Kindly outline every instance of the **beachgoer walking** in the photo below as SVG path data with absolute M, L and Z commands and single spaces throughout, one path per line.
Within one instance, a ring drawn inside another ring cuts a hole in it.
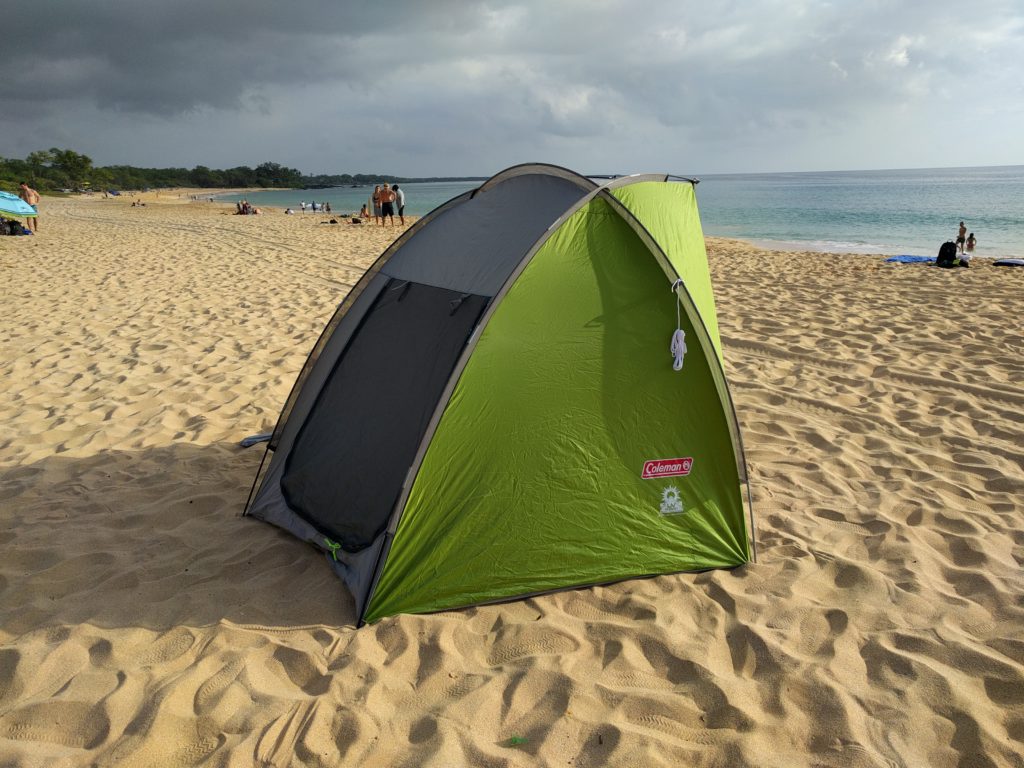
M 301 212 L 305 214 L 306 208 L 306 203 L 303 199 L 300 203 Z
M 963 221 L 960 221 L 959 226 L 958 235 L 956 241 L 959 251 L 963 253 L 966 239 L 967 229 Z
M 393 185 L 393 191 L 395 195 L 395 204 L 400 220 L 401 225 L 404 226 L 405 222 L 404 221 L 405 195 L 404 190 L 401 190 L 398 184 Z
M 37 191 L 30 187 L 24 181 L 19 184 L 19 196 L 22 200 L 36 208 L 36 214 L 31 215 L 26 217 L 26 227 L 34 232 L 38 232 L 38 204 L 40 199 L 40 195 Z
M 381 226 L 384 226 L 384 222 L 386 218 L 390 217 L 391 225 L 394 226 L 394 208 L 395 194 L 386 182 L 382 187 L 381 192 L 381 207 L 382 211 L 381 218 Z

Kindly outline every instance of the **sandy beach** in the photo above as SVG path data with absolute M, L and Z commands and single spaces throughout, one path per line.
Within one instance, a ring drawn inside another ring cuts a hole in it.
M 1024 272 L 977 260 L 970 270 L 887 264 L 878 256 L 767 252 L 737 241 L 708 239 L 728 379 L 743 431 L 757 526 L 758 561 L 735 570 L 667 576 L 428 616 L 399 616 L 356 630 L 351 598 L 317 551 L 269 525 L 240 516 L 264 448 L 238 448 L 240 438 L 271 429 L 312 344 L 347 291 L 401 229 L 326 223 L 329 214 L 230 216 L 233 206 L 188 201 L 188 192 L 160 193 L 134 209 L 129 198 L 42 199 L 39 236 L 0 238 L 0 765 L 7 766 L 554 766 L 1024 766 Z

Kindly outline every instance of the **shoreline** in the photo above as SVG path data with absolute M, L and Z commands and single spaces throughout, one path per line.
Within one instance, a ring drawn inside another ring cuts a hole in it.
M 43 205 L 48 205 L 47 200 L 77 200 L 87 203 L 125 203 L 129 208 L 132 201 L 163 206 L 179 205 L 191 208 L 227 213 L 234 211 L 235 201 L 219 200 L 219 195 L 245 195 L 250 193 L 271 191 L 264 188 L 207 190 L 195 188 L 169 188 L 142 192 L 127 192 L 115 197 L 103 197 L 102 192 L 89 195 L 84 193 L 64 196 L 44 196 Z M 706 240 L 732 241 L 743 244 L 753 249 L 777 254 L 876 258 L 881 260 L 898 255 L 917 255 L 935 258 L 934 254 L 921 249 L 909 248 L 891 248 L 833 241 L 772 240 L 764 238 L 714 235 L 705 233 Z M 986 253 L 982 247 L 972 258 L 979 264 L 1007 258 L 1024 258 L 1024 254 L 1006 253 L 994 254 Z M 307 219 L 313 216 L 349 216 L 357 213 L 337 209 L 329 213 L 294 210 L 297 217 Z M 280 205 L 260 205 L 261 216 L 274 216 L 285 215 Z M 423 216 L 410 214 L 405 217 L 409 225 Z M 291 191 L 274 189 L 274 192 Z M 48 213 L 44 207 L 41 215 Z
M 884 258 L 900 255 L 920 255 L 934 259 L 939 247 L 933 249 L 936 253 L 923 253 L 924 249 L 906 248 L 887 248 L 883 250 L 881 246 L 873 246 L 878 250 L 866 250 L 864 244 L 846 244 L 847 248 L 837 248 L 838 243 L 826 243 L 822 244 L 818 241 L 777 241 L 758 238 L 721 238 L 709 235 L 708 238 L 723 239 L 734 239 L 755 248 L 778 253 L 829 254 L 840 256 Z M 988 254 L 975 252 L 971 258 L 981 261 L 993 261 L 1006 258 L 1022 258 L 1010 253 L 1002 254 Z M 819 247 L 813 247 L 817 242 Z
M 939 239 L 931 246 L 891 246 L 852 242 L 812 240 L 778 240 L 756 236 L 718 235 L 705 232 L 705 236 L 710 238 L 731 239 L 746 243 L 752 247 L 779 253 L 802 253 L 835 254 L 849 256 L 868 256 L 887 257 L 899 255 L 920 255 L 934 258 L 943 240 Z M 996 260 L 1004 258 L 1024 258 L 1024 250 L 1003 249 L 996 253 L 982 245 L 973 257 L 982 260 Z M 283 192 L 291 190 L 277 190 L 255 189 L 253 190 L 220 190 L 217 195 L 235 195 L 242 196 L 255 192 Z M 269 205 L 261 205 L 261 209 L 271 213 L 282 206 L 276 203 Z M 215 194 L 213 204 L 233 205 L 235 201 L 221 201 Z M 426 214 L 415 214 L 419 217 Z
M 741 242 L 755 248 L 778 253 L 832 254 L 846 256 L 884 257 L 915 253 L 925 249 L 905 248 L 891 248 L 855 243 L 813 240 L 776 240 L 757 237 L 746 237 L 704 234 L 708 238 Z M 215 206 L 227 210 L 234 208 L 235 202 L 218 199 L 223 195 L 234 195 L 243 196 L 251 193 L 300 191 L 304 190 L 254 188 L 250 189 L 222 189 L 208 190 L 193 188 L 169 188 L 165 190 L 151 190 L 146 192 L 122 193 L 121 197 L 107 199 L 116 200 L 140 200 L 149 203 Z M 1012 253 L 988 254 L 978 252 L 973 257 L 982 260 L 997 260 L 1003 258 L 1020 258 L 1024 256 Z M 80 194 L 57 199 L 79 199 L 87 201 L 103 200 L 102 195 L 90 195 Z M 263 214 L 283 214 L 279 204 L 259 206 Z M 346 211 L 338 210 L 328 214 L 305 212 L 305 215 L 345 215 Z M 412 220 L 420 218 L 422 214 L 410 215 L 405 218 Z M 918 254 L 934 258 L 934 254 L 922 252 Z M 200 199 L 185 199 L 193 195 Z M 931 250 L 938 251 L 938 245 Z M 295 209 L 297 215 L 302 213 Z

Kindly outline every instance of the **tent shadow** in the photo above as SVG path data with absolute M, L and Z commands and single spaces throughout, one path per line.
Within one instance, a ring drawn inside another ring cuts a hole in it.
M 356 624 L 351 596 L 316 549 L 265 523 L 240 516 L 264 446 L 243 449 L 231 444 L 195 445 L 182 443 L 133 451 L 103 451 L 85 458 L 49 457 L 30 465 L 0 468 L 0 546 L 6 554 L 0 561 L 0 598 L 4 606 L 0 631 L 16 635 L 60 625 L 91 624 L 102 627 L 143 627 L 159 631 L 178 626 L 210 626 L 221 622 L 276 627 L 339 626 Z

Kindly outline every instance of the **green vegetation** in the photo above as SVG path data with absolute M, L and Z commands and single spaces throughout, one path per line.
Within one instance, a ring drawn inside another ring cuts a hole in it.
M 91 158 L 69 149 L 53 148 L 30 153 L 24 160 L 0 158 L 0 187 L 13 190 L 22 179 L 40 191 L 92 189 L 134 189 L 180 187 L 276 187 L 285 188 L 302 186 L 303 175 L 297 170 L 267 161 L 253 169 L 245 166 L 224 170 L 217 170 L 199 166 L 192 169 L 178 168 L 139 168 L 128 166 L 94 167 Z
M 121 165 L 94 168 L 92 158 L 69 149 L 51 148 L 30 153 L 24 160 L 0 158 L 0 189 L 14 191 L 22 180 L 42 192 L 118 189 L 134 190 L 152 188 L 185 187 L 212 188 L 323 188 L 337 186 L 362 185 L 388 181 L 404 183 L 419 181 L 450 181 L 477 180 L 477 177 L 455 178 L 408 178 L 379 174 L 303 175 L 300 171 L 271 162 L 265 162 L 255 168 L 244 166 L 222 170 L 198 166 L 192 169 L 180 168 L 140 168 Z

